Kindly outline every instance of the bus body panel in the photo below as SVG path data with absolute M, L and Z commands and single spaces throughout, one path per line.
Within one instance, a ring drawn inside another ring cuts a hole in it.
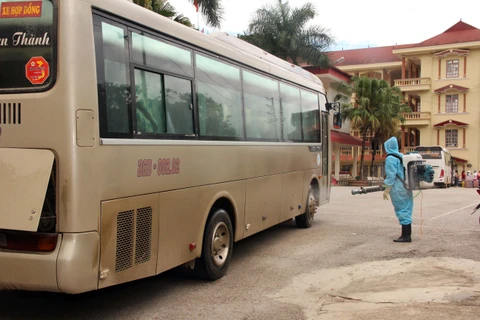
M 302 186 L 304 185 L 304 172 L 294 172 L 287 174 L 283 175 L 282 187 L 282 194 L 281 198 L 282 200 L 280 221 L 285 221 L 294 217 L 304 212 L 305 205 L 303 199 L 303 190 Z
M 48 150 L 16 149 L 12 148 L 2 148 L 0 151 L 0 175 L 2 182 L 0 188 L 0 229 L 18 230 L 35 232 L 38 228 L 44 200 L 52 168 L 54 156 L 52 152 Z
M 96 232 L 89 232 L 85 233 L 64 233 L 57 260 L 57 271 L 58 287 L 60 291 L 65 293 L 74 294 L 95 290 L 98 288 L 99 269 L 100 243 L 99 234 Z
M 250 236 L 260 231 L 279 223 L 280 221 L 280 213 L 282 213 L 282 203 L 277 199 L 281 199 L 282 191 L 282 175 L 275 175 L 271 176 L 263 177 L 248 180 L 246 184 L 246 191 L 245 232 L 246 236 Z

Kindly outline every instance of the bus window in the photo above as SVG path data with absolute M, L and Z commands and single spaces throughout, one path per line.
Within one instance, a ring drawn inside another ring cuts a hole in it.
M 280 129 L 279 90 L 279 86 L 278 82 L 248 71 L 243 71 L 245 107 L 246 134 L 248 139 L 257 139 L 278 141 L 281 140 Z
M 56 13 L 52 1 L 47 0 L 31 2 L 6 1 L 1 0 L 0 23 L 0 92 L 14 92 L 41 91 L 49 88 L 54 84 L 56 66 L 55 53 Z M 22 9 L 30 5 L 28 12 Z
M 178 134 L 193 134 L 194 132 L 193 124 L 192 97 L 192 86 L 191 81 L 170 76 L 165 76 L 166 115 L 167 125 L 167 133 Z
M 193 134 L 193 115 L 191 107 L 192 103 L 192 91 L 191 81 L 161 74 L 135 69 L 136 115 L 137 134 Z
M 141 70 L 135 68 L 136 111 L 136 130 L 138 134 L 158 134 L 166 132 L 165 117 L 165 110 L 163 90 L 163 81 L 161 75 L 154 73 Z
M 132 34 L 132 57 L 133 61 L 162 70 L 172 72 L 179 75 L 193 77 L 192 54 L 190 51 L 159 40 L 154 39 L 134 32 Z
M 280 101 L 281 105 L 282 119 L 281 119 L 283 139 L 285 141 L 302 141 L 301 119 L 300 114 L 301 114 L 300 97 L 300 90 L 292 86 L 282 83 L 280 83 L 281 100 Z
M 243 139 L 243 126 L 242 105 L 240 69 L 225 63 L 204 56 L 196 53 L 197 102 L 199 117 L 199 127 L 201 136 L 239 138 Z
M 102 21 L 103 56 L 104 74 L 104 79 L 99 79 L 99 92 L 104 91 L 104 99 L 107 101 L 100 101 L 101 104 L 105 104 L 106 110 L 107 130 L 109 134 L 130 133 L 130 119 L 128 105 L 128 90 L 129 86 L 127 74 L 128 68 L 125 53 L 128 47 L 128 43 L 125 39 L 125 29 Z
M 303 140 L 307 142 L 320 142 L 320 115 L 319 108 L 318 95 L 311 92 L 305 90 L 301 90 L 302 121 L 303 136 Z

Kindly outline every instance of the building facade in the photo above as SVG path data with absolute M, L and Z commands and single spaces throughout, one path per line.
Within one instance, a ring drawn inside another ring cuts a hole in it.
M 335 51 L 330 53 L 330 61 L 342 61 L 335 66 L 351 75 L 366 76 L 386 80 L 392 85 L 401 89 L 405 101 L 413 111 L 402 115 L 406 120 L 402 126 L 401 148 L 403 152 L 411 151 L 417 146 L 441 146 L 449 150 L 454 160 L 453 166 L 460 171 L 480 170 L 480 29 L 460 21 L 444 32 L 418 44 Z M 385 156 L 381 150 L 376 154 L 375 169 L 379 176 L 383 174 L 382 166 Z M 351 158 L 340 157 L 341 169 L 352 165 Z M 373 153 L 368 142 L 364 170 L 370 166 L 368 159 Z M 359 134 L 352 132 L 354 136 Z

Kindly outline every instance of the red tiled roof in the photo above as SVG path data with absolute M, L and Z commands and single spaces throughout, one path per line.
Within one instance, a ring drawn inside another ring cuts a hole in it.
M 389 46 L 356 49 L 333 51 L 327 53 L 331 62 L 337 61 L 339 59 L 344 58 L 342 62 L 335 64 L 335 66 L 359 65 L 380 63 L 397 62 L 401 61 L 401 56 L 394 55 L 392 50 L 411 48 L 449 44 L 480 41 L 480 30 L 466 23 L 459 21 L 444 32 L 436 36 L 416 44 L 412 44 Z
M 358 146 L 362 146 L 362 140 L 349 134 L 331 130 L 331 138 L 332 142 L 334 142 L 342 144 Z
M 450 119 L 436 124 L 435 123 L 434 127 L 443 127 L 447 125 L 465 126 L 468 126 L 468 123 L 465 123 L 458 121 Z
M 342 81 L 349 82 L 351 77 L 349 74 L 341 70 L 334 66 L 329 68 L 322 68 L 314 66 L 306 66 L 302 68 L 316 75 L 327 74 L 329 74 L 337 78 Z
M 453 157 L 451 157 L 453 161 L 460 163 L 467 163 L 468 161 L 468 160 L 457 157 L 451 156 Z
M 448 91 L 452 91 L 465 92 L 469 90 L 469 88 L 464 87 L 452 84 L 449 84 L 449 85 L 439 88 L 434 91 L 436 93 L 444 93 Z
M 327 53 L 329 57 L 332 62 L 343 57 L 344 60 L 334 66 L 351 65 L 357 65 L 377 63 L 396 62 L 402 59 L 398 56 L 393 54 L 391 50 L 398 49 L 408 48 L 414 46 L 411 44 L 406 45 L 401 45 L 391 46 L 377 47 L 358 49 L 343 50 L 337 51 L 332 51 Z
M 414 45 L 416 47 L 434 46 L 448 44 L 460 43 L 469 42 L 480 41 L 480 30 L 466 23 L 460 21 L 448 29 L 444 32 L 436 36 Z

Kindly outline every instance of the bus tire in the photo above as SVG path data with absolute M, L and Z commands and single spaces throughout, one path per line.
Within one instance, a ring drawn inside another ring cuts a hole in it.
M 312 225 L 317 208 L 317 201 L 314 195 L 314 191 L 310 186 L 308 193 L 307 199 L 306 208 L 304 213 L 300 215 L 295 217 L 296 226 L 299 228 L 310 228 Z
M 202 255 L 197 261 L 195 265 L 195 271 L 198 276 L 207 280 L 216 280 L 222 277 L 226 274 L 232 254 L 233 246 L 233 230 L 232 223 L 228 214 L 224 209 L 214 209 L 215 211 L 208 220 L 204 234 Z

